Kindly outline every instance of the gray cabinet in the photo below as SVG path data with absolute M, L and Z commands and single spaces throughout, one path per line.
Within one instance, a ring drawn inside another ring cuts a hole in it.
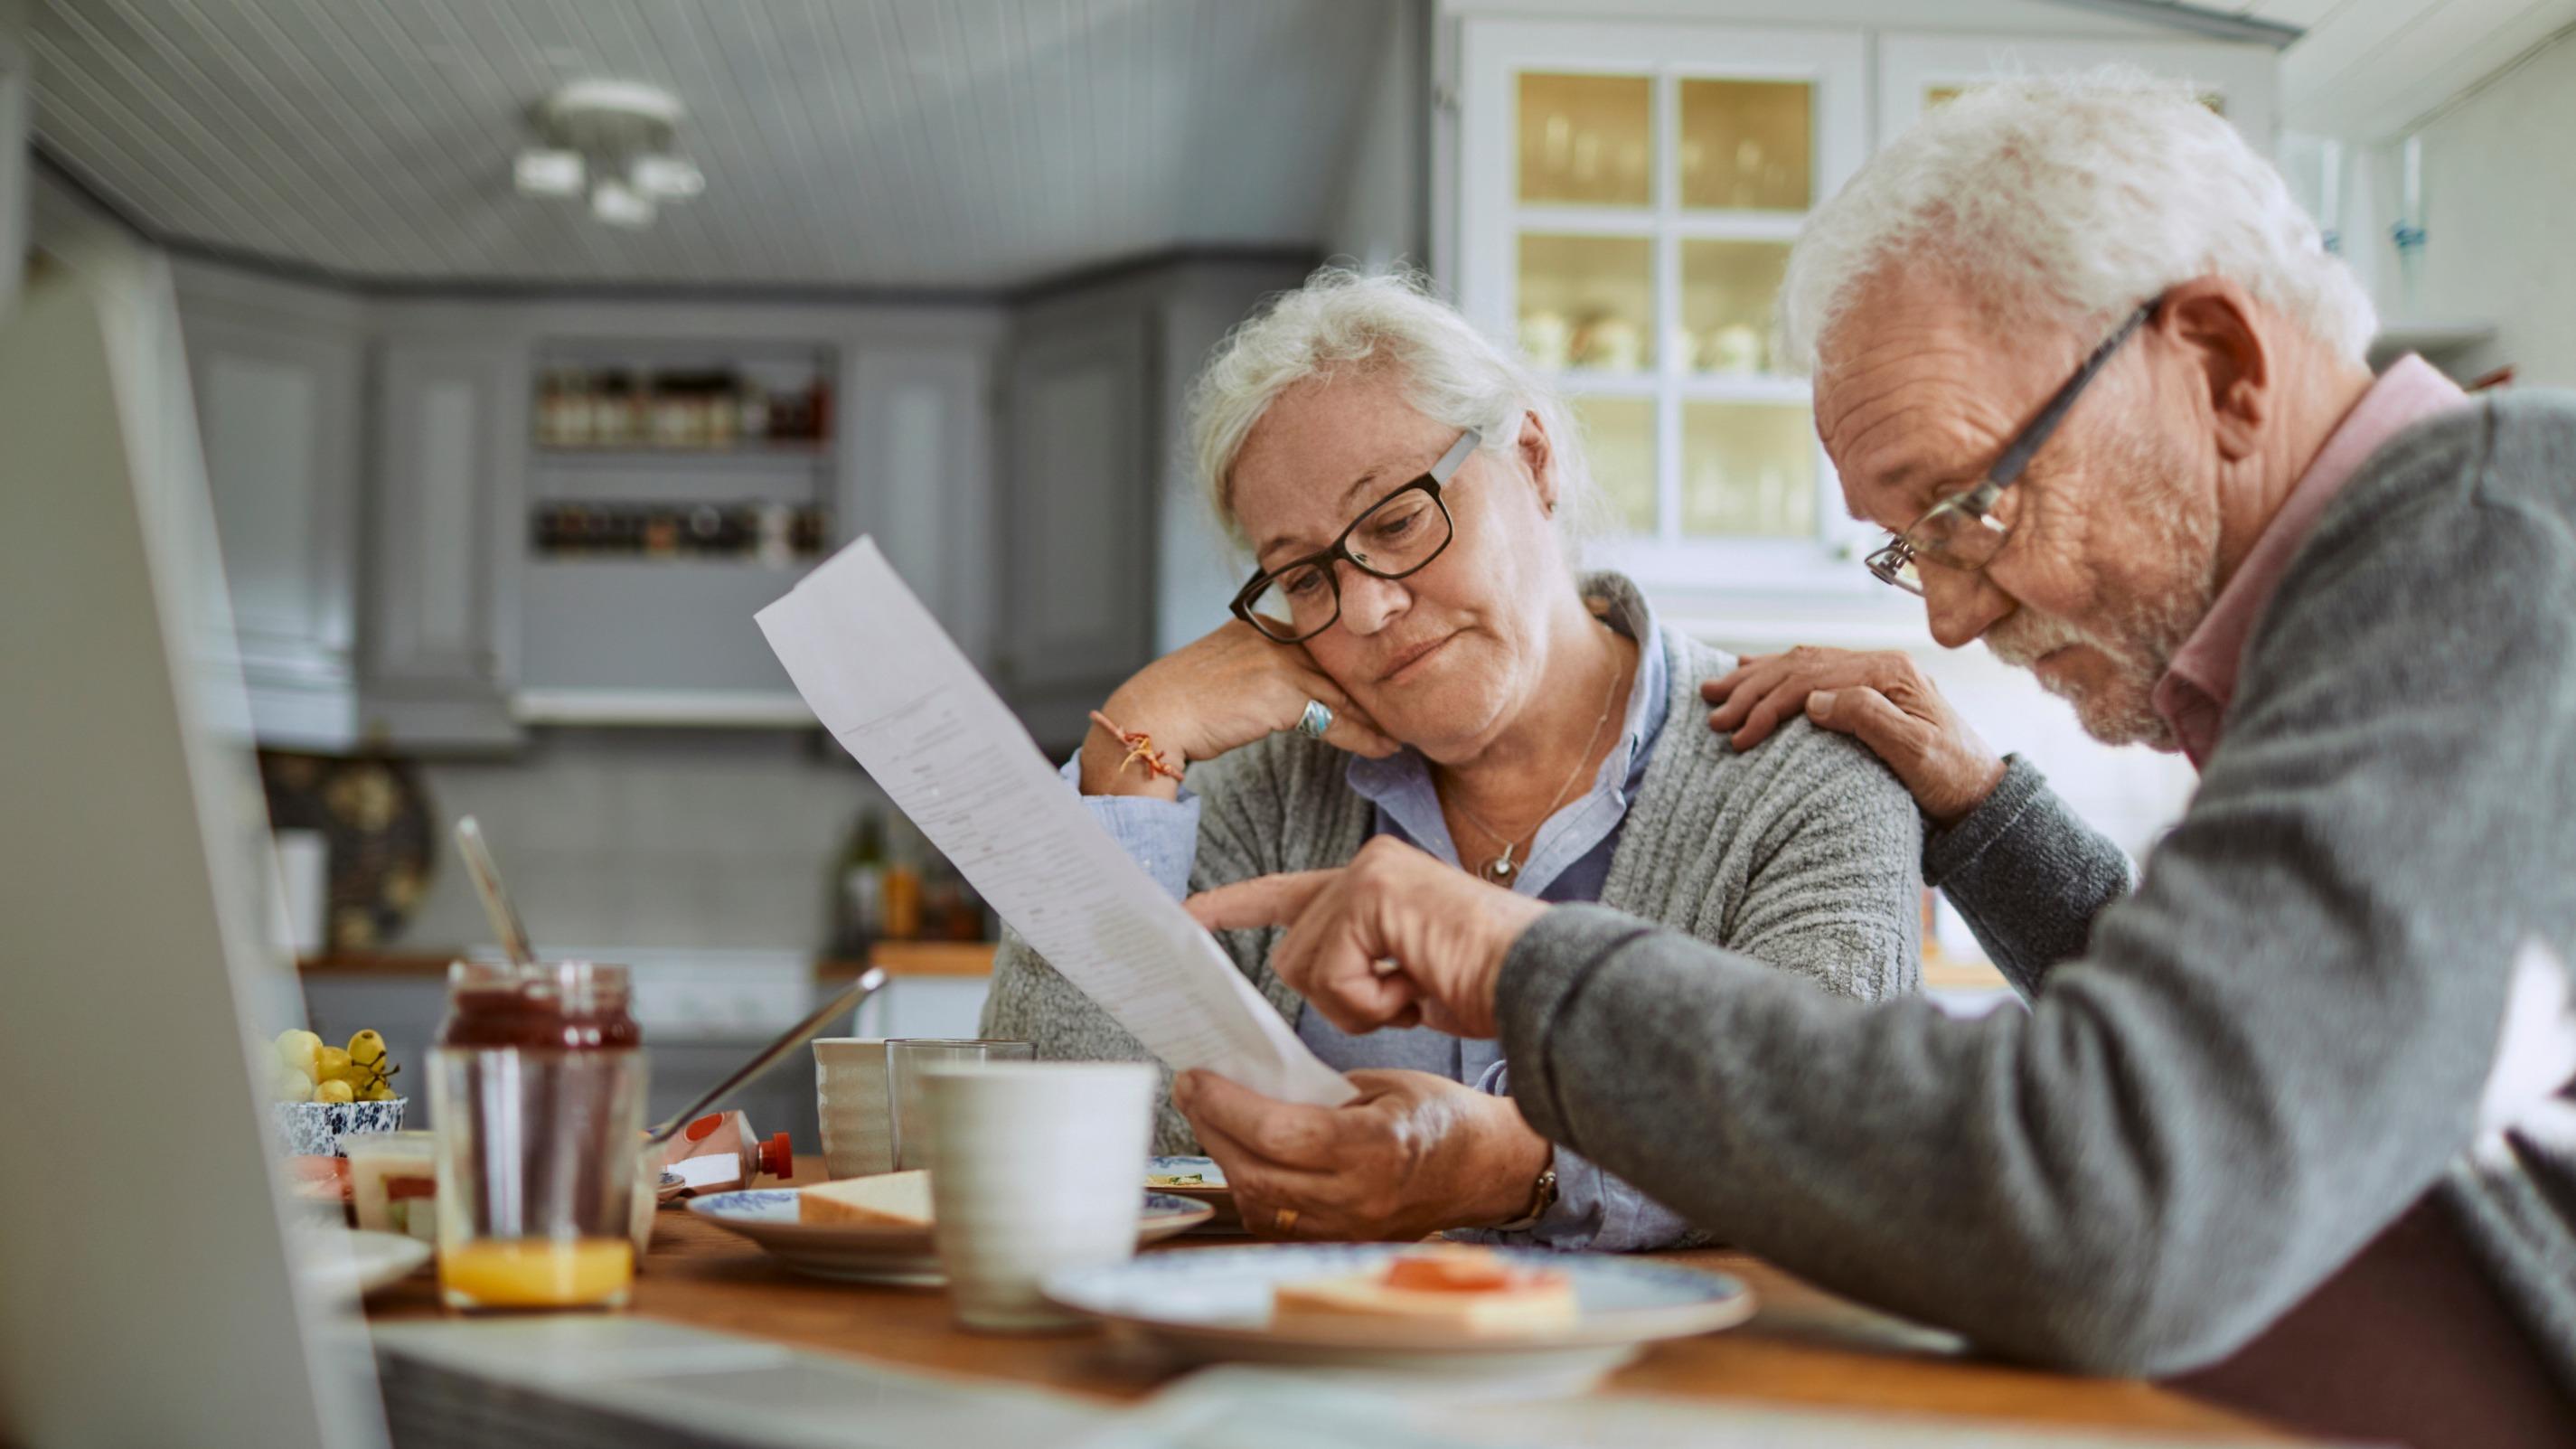
M 516 673 L 523 475 L 527 435 L 527 353 L 516 342 L 394 337 L 384 345 L 380 364 L 376 484 L 368 575 L 367 645 L 361 697 L 363 734 L 370 743 L 413 748 L 493 748 L 514 745 L 520 735 L 508 703 Z
M 1150 362 L 1145 313 L 1116 308 L 1105 315 L 1034 324 L 1023 333 L 1011 367 L 1009 459 L 1003 511 L 1002 634 L 996 656 L 1004 691 L 1038 740 L 1052 747 L 1081 738 L 1088 712 L 1151 656 L 1154 504 Z
M 184 343 L 238 652 L 257 736 L 264 745 L 327 750 L 348 748 L 356 738 L 355 596 L 365 344 L 356 315 L 335 300 L 277 289 L 209 288 L 206 278 L 191 275 L 179 288 Z
M 851 349 L 841 394 L 850 400 L 836 508 L 837 543 L 872 535 L 889 562 L 974 664 L 990 671 L 997 613 L 994 560 L 1001 545 L 990 474 L 994 366 L 989 346 L 873 343 Z

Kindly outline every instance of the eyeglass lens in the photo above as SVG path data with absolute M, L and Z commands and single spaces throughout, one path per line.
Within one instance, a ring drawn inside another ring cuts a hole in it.
M 1410 488 L 1389 497 L 1361 517 L 1345 535 L 1342 546 L 1352 562 L 1365 572 L 1384 578 L 1399 578 L 1421 568 L 1447 544 L 1452 530 L 1447 515 L 1427 488 Z M 1250 605 L 1257 627 L 1275 639 L 1294 641 L 1321 631 L 1337 619 L 1340 607 L 1338 563 L 1329 556 L 1303 561 L 1270 576 Z

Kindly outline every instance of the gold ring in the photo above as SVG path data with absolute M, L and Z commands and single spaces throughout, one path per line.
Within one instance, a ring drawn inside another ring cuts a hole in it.
M 1274 1218 L 1274 1232 L 1284 1235 L 1292 1231 L 1299 1216 L 1299 1211 L 1293 1207 L 1282 1207 L 1276 1210 Z

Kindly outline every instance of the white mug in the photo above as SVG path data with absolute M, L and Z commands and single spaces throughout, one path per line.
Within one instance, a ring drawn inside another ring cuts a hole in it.
M 882 1039 L 818 1038 L 813 1042 L 822 1148 L 827 1176 L 834 1180 L 893 1171 L 893 1148 L 889 1129 L 885 1043 Z
M 1141 1063 L 960 1062 L 932 1064 L 922 1071 L 922 1090 L 933 1127 L 931 1180 L 935 1239 L 959 1323 L 966 1328 L 1006 1332 L 1040 1330 L 1076 1325 L 1083 1320 L 1047 1303 L 1038 1290 L 1041 1279 L 1054 1270 L 1126 1260 L 1135 1252 L 1157 1073 Z

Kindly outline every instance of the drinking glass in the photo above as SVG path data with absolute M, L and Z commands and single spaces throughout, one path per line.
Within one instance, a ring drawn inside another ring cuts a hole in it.
M 550 963 L 526 970 L 459 962 L 450 972 L 450 1011 L 431 1061 L 432 1098 L 437 1126 L 437 1230 L 442 1298 L 451 1307 L 470 1310 L 620 1307 L 627 1301 L 633 1272 L 632 1212 L 647 1073 L 624 968 L 581 962 Z
M 936 1064 L 1035 1060 L 1033 1044 L 1023 1041 L 980 1039 L 889 1039 L 885 1044 L 890 1152 L 895 1171 L 929 1168 L 934 1132 L 922 1092 L 921 1079 L 924 1068 Z

